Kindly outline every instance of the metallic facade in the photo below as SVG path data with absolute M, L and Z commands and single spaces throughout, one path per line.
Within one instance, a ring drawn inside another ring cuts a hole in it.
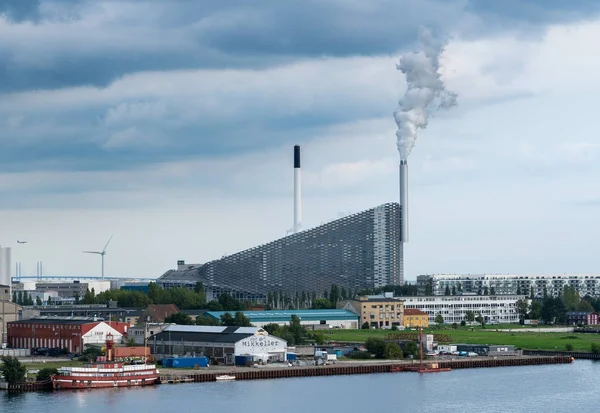
M 600 296 L 600 274 L 540 274 L 536 275 L 512 274 L 428 274 L 417 276 L 417 284 L 421 292 L 426 292 L 428 285 L 432 295 L 445 295 L 446 289 L 469 294 L 482 294 L 486 288 L 491 295 L 492 288 L 496 295 L 523 294 L 530 296 L 532 289 L 534 297 L 541 298 L 546 294 L 557 298 L 562 293 L 565 286 L 570 286 L 579 292 L 580 296 L 589 295 L 595 297 Z
M 402 246 L 400 240 L 400 207 L 398 203 L 389 203 L 345 217 L 314 228 L 296 233 L 260 246 L 256 247 L 203 264 L 168 271 L 157 280 L 158 284 L 166 288 L 177 286 L 193 287 L 197 281 L 204 282 L 209 300 L 223 293 L 228 293 L 239 299 L 264 300 L 268 292 L 280 292 L 290 294 L 315 293 L 319 296 L 333 284 L 349 289 L 356 290 L 403 283 L 402 265 Z

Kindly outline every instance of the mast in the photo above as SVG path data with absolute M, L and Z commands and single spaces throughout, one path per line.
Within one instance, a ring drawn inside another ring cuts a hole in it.
M 422 330 L 422 326 L 420 326 L 419 346 L 420 360 L 420 369 L 424 368 L 423 367 L 423 339 Z

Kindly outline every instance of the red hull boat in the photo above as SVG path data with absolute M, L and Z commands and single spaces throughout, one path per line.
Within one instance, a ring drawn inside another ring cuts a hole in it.
M 55 390 L 66 389 L 101 388 L 142 386 L 153 385 L 157 383 L 159 379 L 159 372 L 155 365 L 147 364 L 125 364 L 112 361 L 113 359 L 112 355 L 114 346 L 112 335 L 108 334 L 106 342 L 106 361 L 87 364 L 82 367 L 61 367 L 56 375 L 52 376 L 52 385 Z

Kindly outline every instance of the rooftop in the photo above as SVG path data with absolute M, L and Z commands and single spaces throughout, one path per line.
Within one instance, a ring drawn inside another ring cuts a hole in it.
M 321 310 L 279 310 L 257 311 L 243 311 L 244 316 L 248 318 L 252 322 L 290 322 L 292 315 L 298 316 L 301 320 L 308 321 L 333 320 L 345 320 L 350 319 L 355 320 L 359 317 L 354 313 L 350 311 L 341 309 L 325 309 Z M 228 311 L 209 311 L 204 314 L 219 319 L 224 314 Z M 234 312 L 228 312 L 233 316 Z
M 92 323 L 97 322 L 103 322 L 104 320 L 95 319 L 90 317 L 42 317 L 44 316 L 25 320 L 20 320 L 7 323 L 8 324 L 71 324 L 75 325 Z
M 177 341 L 213 343 L 235 343 L 247 337 L 252 336 L 256 333 L 264 330 L 254 327 L 243 327 L 231 326 L 227 327 L 221 326 L 208 326 L 176 325 L 169 325 L 169 326 L 162 331 L 154 335 L 151 340 L 162 341 L 170 341 L 177 342 Z
M 420 315 L 424 316 L 428 316 L 428 314 L 418 309 L 405 308 L 404 311 L 404 315 L 407 316 L 416 316 Z

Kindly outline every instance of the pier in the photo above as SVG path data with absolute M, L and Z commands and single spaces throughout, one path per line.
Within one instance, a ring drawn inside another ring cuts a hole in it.
M 310 377 L 340 375 L 366 374 L 414 371 L 415 362 L 339 362 L 334 365 L 314 366 L 274 367 L 252 368 L 224 367 L 217 370 L 193 371 L 187 370 L 160 370 L 160 384 L 171 384 L 189 382 L 212 382 L 217 381 L 217 376 L 226 375 L 235 376 L 235 380 L 252 380 L 303 377 Z M 526 356 L 522 357 L 482 358 L 443 360 L 433 360 L 441 368 L 461 369 L 541 365 L 556 364 L 567 364 L 573 362 L 573 358 L 566 356 Z

